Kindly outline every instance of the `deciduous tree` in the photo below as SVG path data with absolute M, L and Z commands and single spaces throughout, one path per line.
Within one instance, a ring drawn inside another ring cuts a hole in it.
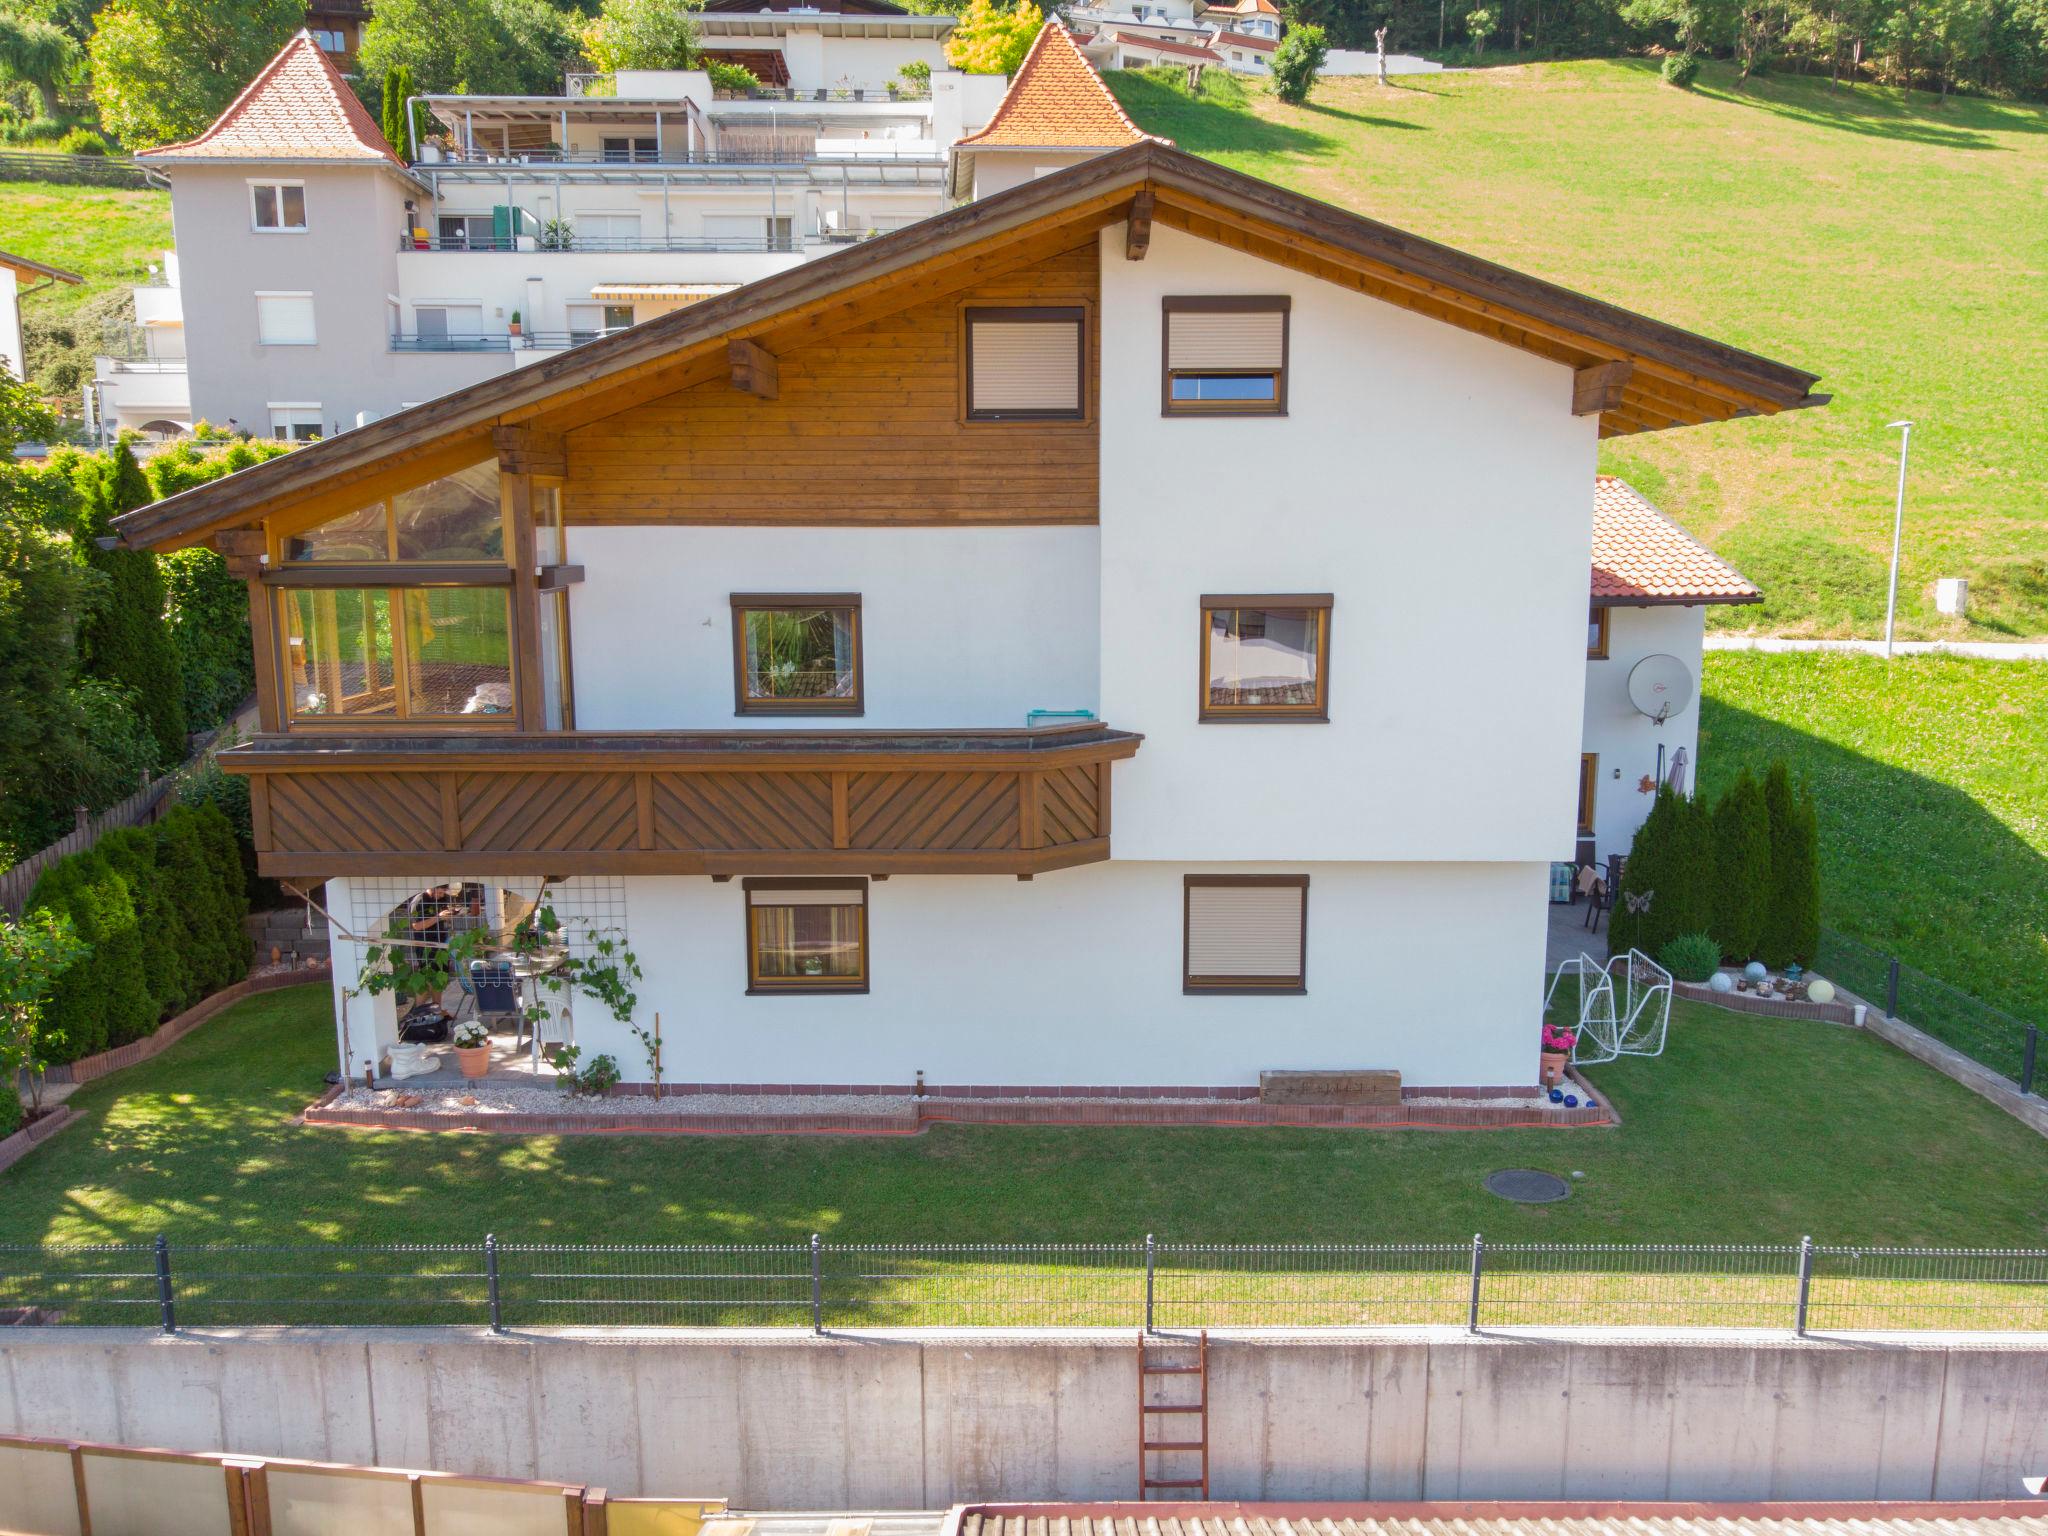
M 1045 22 L 1041 7 L 1029 0 L 1010 8 L 999 6 L 988 0 L 973 0 L 944 44 L 948 61 L 967 73 L 1015 75 Z
M 409 65 L 420 91 L 528 94 L 558 92 L 563 70 L 581 56 L 567 16 L 541 0 L 380 0 L 362 38 L 357 61 L 366 78 L 381 79 L 392 69 Z
M 1327 35 L 1320 26 L 1302 25 L 1289 29 L 1276 49 L 1270 66 L 1275 93 L 1284 101 L 1298 106 L 1306 101 L 1327 56 Z
M 306 13 L 300 0 L 119 0 L 98 13 L 88 48 L 94 94 L 104 123 L 130 147 L 144 147 L 187 137 L 207 127 L 304 23 Z
M 702 0 L 604 0 L 597 16 L 581 32 L 585 53 L 594 68 L 605 71 L 624 69 L 670 70 L 692 68 L 697 55 L 696 13 L 702 8 Z

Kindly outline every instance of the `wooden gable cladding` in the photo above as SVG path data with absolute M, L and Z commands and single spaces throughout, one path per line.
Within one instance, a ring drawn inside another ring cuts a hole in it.
M 253 834 L 261 872 L 276 877 L 400 874 L 418 869 L 422 856 L 447 857 L 467 874 L 1036 873 L 1109 857 L 1111 764 L 1136 752 L 1141 737 L 1090 725 L 1028 732 L 509 736 L 475 743 L 364 736 L 311 743 L 266 737 L 221 755 L 224 767 L 250 779 Z
M 1099 294 L 1098 246 L 1091 236 L 1054 255 L 842 330 L 822 340 L 776 351 L 777 389 L 767 398 L 738 389 L 723 375 L 569 432 L 565 517 L 571 524 L 916 524 L 1091 523 L 1097 520 L 1099 437 L 1093 404 L 1100 363 L 1095 307 Z M 1087 311 L 1089 413 L 1084 421 L 965 422 L 961 396 L 961 311 L 968 306 L 1083 306 Z

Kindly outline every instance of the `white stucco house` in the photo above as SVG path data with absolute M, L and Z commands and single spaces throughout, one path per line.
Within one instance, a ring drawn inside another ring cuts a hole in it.
M 613 934 L 644 968 L 631 1020 L 580 994 L 548 1027 L 647 1079 L 639 1028 L 661 1015 L 666 1079 L 691 1085 L 1153 1087 L 1245 1093 L 1270 1069 L 1395 1071 L 1404 1088 L 1502 1089 L 1535 1082 L 1550 865 L 1576 845 L 1573 762 L 1588 731 L 1595 463 L 1600 438 L 1819 405 L 1815 375 L 1600 302 L 1143 139 L 131 513 L 118 527 L 132 547 L 218 546 L 251 587 L 262 728 L 221 760 L 249 780 L 260 868 L 324 891 L 336 927 L 336 1057 L 350 1078 L 378 1072 L 397 1038 L 397 1000 L 362 990 L 368 940 L 478 921 L 509 946 L 542 893 L 577 945 Z M 1610 591 L 1610 650 L 1637 613 Z
M 0 367 L 17 380 L 25 378 L 24 345 L 20 308 L 20 297 L 58 283 L 77 285 L 85 281 L 80 275 L 0 250 Z

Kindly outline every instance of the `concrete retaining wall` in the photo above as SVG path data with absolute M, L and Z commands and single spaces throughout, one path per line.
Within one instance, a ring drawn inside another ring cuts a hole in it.
M 212 1331 L 167 1338 L 137 1330 L 13 1329 L 0 1339 L 0 1430 L 190 1450 L 212 1450 L 587 1482 L 621 1493 L 723 1495 L 744 1506 L 794 1508 L 930 1508 L 968 1499 L 1125 1498 L 1134 1492 L 1136 1387 L 1133 1334 L 1122 1330 L 883 1333 L 829 1336 L 735 1330 L 488 1334 L 446 1329 Z M 2048 1338 L 1853 1338 L 1799 1341 L 1759 1334 L 1482 1336 L 1422 1331 L 1211 1335 L 1212 1494 L 1229 1499 L 1958 1499 L 2015 1497 L 2019 1476 L 2048 1469 Z M 1191 1391 L 1191 1378 L 1163 1377 L 1159 1392 Z

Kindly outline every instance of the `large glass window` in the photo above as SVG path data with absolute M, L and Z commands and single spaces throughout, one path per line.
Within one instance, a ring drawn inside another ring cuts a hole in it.
M 506 561 L 506 537 L 496 460 L 487 461 L 280 538 L 279 553 L 285 563 L 382 563 L 395 562 L 502 564 Z
M 860 714 L 863 708 L 860 656 L 860 600 L 858 595 L 769 595 L 735 594 L 732 599 L 735 632 L 736 710 L 740 713 Z
M 514 708 L 508 592 L 504 587 L 434 587 L 401 589 L 359 588 L 282 589 L 289 709 L 295 721 L 371 715 L 410 719 L 501 717 L 509 723 Z
M 868 950 L 865 914 L 867 881 L 854 878 L 841 880 L 755 879 L 745 881 L 750 994 L 844 992 L 868 991 Z
M 294 719 L 397 715 L 399 708 L 391 594 L 382 590 L 321 589 L 283 591 L 287 704 Z
M 1331 597 L 1320 594 L 1271 597 L 1202 597 L 1201 720 L 1327 720 L 1327 656 Z

